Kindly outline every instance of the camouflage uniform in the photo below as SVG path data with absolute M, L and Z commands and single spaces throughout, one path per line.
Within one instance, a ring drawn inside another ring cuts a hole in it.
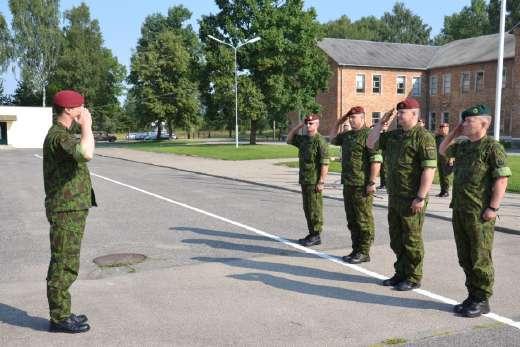
M 320 178 L 320 174 L 322 165 L 328 165 L 330 161 L 328 150 L 328 145 L 324 137 L 318 133 L 311 137 L 307 135 L 300 135 L 296 134 L 290 143 L 299 149 L 299 182 L 302 188 L 303 206 L 309 232 L 310 235 L 320 235 L 323 225 L 323 200 L 321 192 L 316 192 L 315 188 Z
M 490 203 L 494 181 L 499 177 L 506 177 L 511 176 L 511 170 L 506 165 L 506 154 L 502 146 L 492 138 L 485 136 L 481 140 L 474 142 L 467 140 L 453 144 L 447 150 L 447 157 L 454 157 L 456 161 L 454 172 L 453 197 L 450 205 L 453 209 L 453 216 L 452 220 L 459 263 L 466 275 L 466 286 L 470 296 L 478 301 L 485 301 L 491 296 L 494 278 L 494 272 L 491 253 L 495 220 L 483 221 L 482 215 Z
M 342 177 L 344 204 L 347 220 L 347 224 L 351 234 L 353 253 L 361 253 L 369 256 L 369 251 L 374 239 L 375 228 L 372 209 L 373 201 L 373 195 L 366 195 L 366 188 L 369 182 L 370 176 L 370 167 L 372 162 L 382 162 L 382 157 L 379 151 L 372 151 L 366 146 L 366 142 L 370 129 L 365 128 L 358 130 L 353 130 L 339 134 L 331 140 L 331 144 L 341 146 L 342 152 Z
M 94 193 L 91 184 L 90 175 L 78 142 L 73 136 L 72 132 L 59 123 L 55 123 L 49 130 L 44 142 L 43 151 L 43 165 L 44 183 L 46 196 L 45 203 L 47 218 L 50 224 L 50 239 L 51 257 L 47 277 L 47 292 L 51 321 L 58 322 L 68 318 L 71 313 L 71 299 L 68 290 L 77 277 L 79 268 L 80 248 L 89 208 L 96 205 Z
M 411 210 L 411 205 L 419 190 L 422 172 L 424 168 L 435 168 L 437 164 L 436 160 L 437 156 L 435 141 L 431 133 L 417 125 L 408 131 L 399 129 L 380 134 L 379 146 L 383 151 L 388 170 L 386 183 L 389 196 L 388 217 L 391 247 L 397 257 L 394 267 L 397 278 L 414 283 L 419 283 L 422 277 L 422 268 L 424 253 L 424 248 L 421 234 L 427 202 L 426 198 L 425 205 L 421 212 L 413 214 Z
M 449 166 L 449 158 L 442 156 L 438 157 L 437 165 L 439 180 L 441 188 L 441 193 L 448 193 L 450 188 L 450 182 L 453 176 L 451 170 L 452 167 Z M 437 150 L 438 150 L 440 145 L 445 138 L 445 135 L 436 134 L 435 138 Z

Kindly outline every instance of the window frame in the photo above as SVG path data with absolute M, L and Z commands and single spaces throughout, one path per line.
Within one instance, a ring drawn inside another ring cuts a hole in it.
M 460 84 L 460 88 L 461 94 L 466 94 L 470 92 L 471 90 L 471 72 L 469 71 L 463 71 L 462 73 L 461 71 Z M 467 90 L 465 90 L 465 81 L 464 76 L 466 75 L 468 76 L 467 85 Z
M 485 76 L 485 71 L 483 70 L 479 70 L 475 72 L 475 79 L 474 83 L 475 91 L 476 93 L 481 92 L 484 90 Z M 481 87 L 481 89 L 478 89 L 477 78 L 479 74 L 482 74 Z
M 434 131 L 436 126 L 436 112 L 430 111 L 428 115 L 428 128 L 430 131 Z
M 366 90 L 366 81 L 365 74 L 356 74 L 355 84 L 355 88 L 356 94 L 365 94 Z M 362 77 L 363 88 L 362 91 L 359 91 L 358 86 L 358 77 Z
M 382 93 L 382 74 L 372 74 L 372 94 L 381 95 Z M 374 87 L 375 82 L 375 78 L 376 76 L 379 77 L 379 91 L 377 92 L 374 91 L 375 85 Z
M 415 76 L 413 77 L 412 78 L 412 96 L 420 97 L 422 93 L 422 77 L 420 76 Z M 416 89 L 415 87 L 416 85 L 415 81 L 417 81 L 418 79 L 418 92 L 417 94 L 415 93 Z
M 438 89 L 438 76 L 436 75 L 431 75 L 429 78 L 429 92 L 430 96 L 434 96 L 437 95 Z M 434 83 L 432 82 L 435 81 L 435 88 L 433 88 Z
M 406 93 L 406 76 L 401 75 L 397 75 L 399 76 L 396 76 L 396 94 L 399 95 L 405 95 Z M 399 79 L 402 78 L 403 80 L 403 91 L 401 94 L 399 91 Z
M 443 95 L 450 95 L 451 93 L 452 78 L 452 74 L 450 73 L 446 73 L 441 76 L 443 77 L 442 84 L 442 89 Z M 446 84 L 447 77 L 449 77 L 449 84 Z M 447 89 L 446 87 L 447 85 L 448 87 Z M 448 92 L 447 90 L 448 89 Z
M 382 112 L 380 112 L 374 111 L 376 112 L 372 112 L 372 124 L 376 124 L 380 122 L 381 118 L 381 116 Z M 378 114 L 378 117 L 376 118 L 374 118 L 375 113 L 376 114 Z M 377 119 L 376 123 L 375 121 L 374 123 L 374 119 Z

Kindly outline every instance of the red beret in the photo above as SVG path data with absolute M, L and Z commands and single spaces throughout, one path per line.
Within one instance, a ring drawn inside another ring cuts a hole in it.
M 412 98 L 406 98 L 406 99 L 398 103 L 396 108 L 397 110 L 406 109 L 418 109 L 420 108 L 420 104 L 419 103 L 416 99 Z
M 358 106 L 354 106 L 348 111 L 346 115 L 349 116 L 353 114 L 358 114 L 362 113 L 364 114 L 365 112 L 363 108 L 364 107 Z
M 70 90 L 63 90 L 56 93 L 53 98 L 53 105 L 66 108 L 72 108 L 80 106 L 84 104 L 84 97 L 76 91 Z
M 305 123 L 310 121 L 319 120 L 320 120 L 320 118 L 318 114 L 310 114 L 306 116 L 304 120 Z

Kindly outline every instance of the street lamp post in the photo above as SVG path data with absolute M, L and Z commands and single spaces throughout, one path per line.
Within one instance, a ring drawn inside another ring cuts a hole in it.
M 208 37 L 218 42 L 226 45 L 230 47 L 234 50 L 234 62 L 235 84 L 234 88 L 235 90 L 235 144 L 238 149 L 238 81 L 237 60 L 237 50 L 241 47 L 249 43 L 253 43 L 259 41 L 261 38 L 257 36 L 235 46 L 229 43 L 219 39 L 209 34 Z

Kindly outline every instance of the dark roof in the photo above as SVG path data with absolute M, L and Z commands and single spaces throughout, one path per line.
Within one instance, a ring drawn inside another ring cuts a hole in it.
M 387 68 L 414 69 L 425 70 L 432 57 L 439 48 L 435 46 L 430 46 L 410 44 L 379 42 L 357 40 L 326 38 L 318 43 L 318 46 L 339 65 Z
M 406 69 L 425 70 L 435 68 L 491 61 L 498 59 L 498 46 L 499 34 L 495 34 L 454 41 L 442 46 L 435 46 L 395 43 L 379 42 L 356 40 L 326 38 L 319 42 L 318 46 L 339 65 L 349 66 Z M 513 58 L 515 54 L 515 40 L 514 35 L 506 33 L 505 37 L 504 58 Z
M 428 67 L 430 69 L 442 67 L 461 65 L 498 60 L 498 54 L 499 34 L 488 35 L 465 39 L 453 41 L 445 45 L 441 46 L 433 57 Z M 506 32 L 504 40 L 504 58 L 514 58 L 515 54 L 515 36 Z

